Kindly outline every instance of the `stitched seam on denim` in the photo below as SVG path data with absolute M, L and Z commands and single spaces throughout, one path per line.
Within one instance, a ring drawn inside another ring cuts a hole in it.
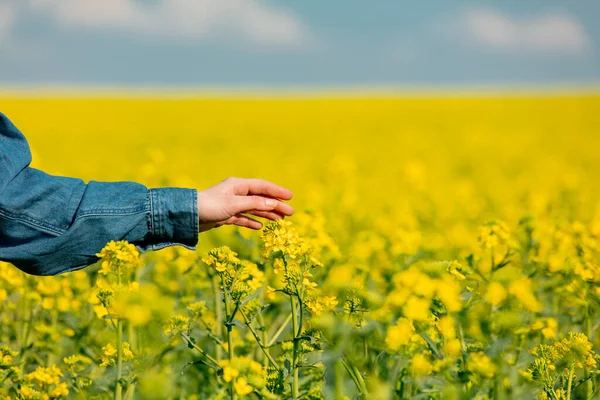
M 155 218 L 156 216 L 156 211 L 155 207 L 158 207 L 155 203 L 155 199 L 156 191 L 152 189 L 150 189 L 150 198 L 151 204 L 150 202 L 151 214 L 152 233 L 153 239 L 154 239 L 158 237 L 158 235 L 156 231 L 157 226 L 157 222 Z
M 159 196 L 159 192 L 157 190 L 156 195 L 156 203 L 157 213 L 156 213 L 158 221 L 157 223 L 158 231 L 158 236 L 162 241 L 166 234 L 166 228 L 165 219 L 164 211 L 165 213 L 164 201 L 163 197 Z
M 147 211 L 147 206 L 139 206 L 137 207 L 114 208 L 108 209 L 91 209 L 78 213 L 76 217 L 77 218 L 90 215 L 118 215 L 135 214 L 141 212 Z
M 199 225 L 198 206 L 197 201 L 198 197 L 196 188 L 192 192 L 192 217 L 193 219 L 192 224 L 194 232 L 192 232 L 192 234 L 194 238 L 198 237 L 199 233 Z
M 23 214 L 16 214 L 0 209 L 0 215 L 8 219 L 17 221 L 23 223 L 32 227 L 40 229 L 48 233 L 56 234 L 61 236 L 65 231 L 65 230 L 44 222 L 35 219 Z
M 113 212 L 115 213 L 107 213 L 89 214 L 81 215 L 77 217 L 77 219 L 84 218 L 92 216 L 121 216 L 134 215 L 138 214 L 145 213 L 148 211 L 144 209 L 139 210 L 135 212 L 119 213 Z
M 153 226 L 152 205 L 152 194 L 150 190 L 148 190 L 147 195 L 147 199 L 149 210 L 149 211 L 147 215 L 147 227 L 149 234 L 150 237 L 154 236 L 153 235 Z

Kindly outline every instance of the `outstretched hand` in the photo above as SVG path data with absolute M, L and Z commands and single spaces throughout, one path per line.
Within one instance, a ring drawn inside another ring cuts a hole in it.
M 203 232 L 226 224 L 235 225 L 257 230 L 262 228 L 262 223 L 244 214 L 249 214 L 271 220 L 281 219 L 294 213 L 294 208 L 281 200 L 290 200 L 293 195 L 291 191 L 266 180 L 258 179 L 247 179 L 231 177 L 203 191 L 198 191 L 199 232 Z

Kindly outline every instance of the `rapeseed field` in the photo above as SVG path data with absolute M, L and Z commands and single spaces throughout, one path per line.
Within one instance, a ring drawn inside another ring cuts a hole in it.
M 265 178 L 293 190 L 295 215 L 252 231 L 226 226 L 201 234 L 196 252 L 178 246 L 140 254 L 132 244 L 116 241 L 98 250 L 99 262 L 83 270 L 54 277 L 32 277 L 0 261 L 0 398 L 5 399 L 397 399 L 600 399 L 600 95 L 495 96 L 426 96 L 402 97 L 369 95 L 243 96 L 101 96 L 9 96 L 0 97 L 0 108 L 26 136 L 33 151 L 33 166 L 52 174 L 99 180 L 133 180 L 151 187 L 175 186 L 204 189 L 230 176 Z

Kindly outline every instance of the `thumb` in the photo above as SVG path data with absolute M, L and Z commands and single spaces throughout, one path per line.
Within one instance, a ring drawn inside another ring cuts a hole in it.
M 259 196 L 234 196 L 234 198 L 231 205 L 234 210 L 230 210 L 235 214 L 247 212 L 255 210 L 262 211 L 268 211 L 272 210 L 277 207 L 279 201 L 271 198 Z

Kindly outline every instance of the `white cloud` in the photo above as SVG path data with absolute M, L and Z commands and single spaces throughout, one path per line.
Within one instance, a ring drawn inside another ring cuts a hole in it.
M 2 45 L 7 39 L 9 35 L 15 20 L 15 14 L 13 8 L 7 3 L 0 3 L 0 45 Z
M 259 0 L 165 0 L 144 4 L 140 1 L 128 0 L 29 0 L 33 9 L 49 16 L 61 27 L 127 31 L 144 36 L 164 36 L 182 40 L 203 40 L 213 36 L 228 37 L 232 36 L 265 45 L 295 45 L 305 43 L 309 37 L 306 27 L 291 14 L 263 3 Z
M 507 51 L 536 52 L 570 54 L 582 53 L 588 48 L 590 41 L 581 23 L 574 17 L 566 13 L 556 13 L 527 18 L 516 18 L 491 9 L 474 9 L 466 11 L 455 27 L 471 42 L 501 50 Z

